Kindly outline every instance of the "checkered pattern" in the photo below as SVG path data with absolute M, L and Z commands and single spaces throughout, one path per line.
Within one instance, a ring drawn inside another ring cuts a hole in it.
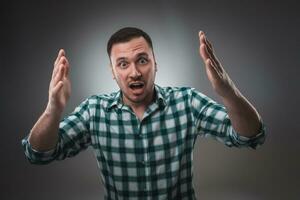
M 227 113 L 224 107 L 192 88 L 163 88 L 155 85 L 156 96 L 155 100 L 147 109 L 141 122 L 130 108 L 122 103 L 121 92 L 104 95 L 92 96 L 79 105 L 72 114 L 63 119 L 60 124 L 59 133 L 59 141 L 55 149 L 47 152 L 38 152 L 31 147 L 27 137 L 22 141 L 25 153 L 30 162 L 38 164 L 45 164 L 55 160 L 61 160 L 75 155 L 89 146 L 92 146 L 98 161 L 102 179 L 106 191 L 105 199 L 196 199 L 192 183 L 193 171 L 192 165 L 194 144 L 198 135 L 213 137 L 228 146 L 245 147 L 255 147 L 265 141 L 265 132 L 263 126 L 260 133 L 251 139 L 239 135 L 233 130 Z

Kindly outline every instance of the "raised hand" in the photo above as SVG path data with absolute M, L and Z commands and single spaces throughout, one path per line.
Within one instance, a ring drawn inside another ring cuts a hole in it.
M 207 74 L 210 81 L 214 89 L 222 98 L 223 103 L 226 108 L 233 127 L 235 131 L 242 135 L 246 137 L 252 137 L 256 135 L 259 131 L 261 126 L 260 117 L 254 106 L 242 95 L 238 89 L 234 84 L 224 69 L 214 53 L 213 48 L 211 44 L 206 37 L 204 33 L 201 30 L 199 33 L 200 46 L 199 48 L 200 54 L 205 64 Z
M 69 63 L 66 57 L 65 52 L 62 48 L 59 52 L 57 57 L 54 63 L 54 67 L 50 84 L 49 89 L 49 97 L 48 104 L 46 110 L 47 114 L 55 114 L 60 115 L 63 111 L 66 105 L 71 93 L 71 85 L 69 77 L 69 67 L 70 69 Z
M 211 44 L 206 37 L 204 33 L 205 32 L 200 31 L 199 34 L 200 45 L 199 50 L 201 56 L 205 64 L 207 76 L 211 83 L 213 88 L 217 93 L 219 95 L 222 97 L 226 97 L 226 96 L 234 94 L 234 93 L 236 89 L 233 83 L 228 75 L 217 58 L 213 50 L 213 48 Z

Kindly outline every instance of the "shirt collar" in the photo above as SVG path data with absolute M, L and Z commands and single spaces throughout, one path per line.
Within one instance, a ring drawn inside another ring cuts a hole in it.
M 114 107 L 118 107 L 120 110 L 124 105 L 122 98 L 122 92 L 120 89 L 118 92 L 114 93 L 112 98 L 108 104 L 107 107 L 108 110 L 112 109 Z M 155 84 L 154 86 L 155 92 L 155 103 L 158 104 L 159 108 L 163 108 L 162 109 L 166 106 L 166 101 L 165 97 L 164 92 L 161 87 Z
M 160 86 L 156 85 L 155 84 L 155 88 L 156 96 L 155 101 L 158 105 L 159 107 L 163 109 L 166 105 L 167 105 L 166 100 L 165 94 L 163 90 Z
M 123 104 L 122 101 L 121 95 L 121 91 L 119 89 L 119 91 L 112 94 L 112 97 L 109 101 L 107 107 L 108 110 L 112 109 L 112 108 L 117 106 Z

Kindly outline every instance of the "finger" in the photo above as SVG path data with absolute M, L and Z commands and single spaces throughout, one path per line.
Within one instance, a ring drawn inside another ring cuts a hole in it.
M 218 59 L 213 51 L 213 48 L 211 44 L 207 38 L 205 38 L 207 50 L 214 63 L 218 66 L 220 66 L 219 60 Z
M 206 70 L 208 77 L 211 82 L 220 78 L 221 77 L 218 71 L 211 61 L 210 59 L 207 59 L 205 63 L 206 67 Z
M 209 48 L 206 44 L 205 48 L 206 46 L 206 51 L 209 56 L 209 57 L 211 60 L 211 61 L 216 68 L 217 69 L 220 71 L 224 71 L 223 70 L 218 60 L 214 54 Z
M 211 50 L 213 53 L 213 47 L 211 43 L 207 38 L 205 35 L 205 41 L 208 46 Z
M 60 49 L 57 57 L 54 63 L 54 65 L 56 65 L 60 59 L 61 56 L 64 55 L 65 55 L 65 53 L 64 49 Z
M 68 77 L 70 69 L 70 65 L 68 60 L 69 59 L 65 58 L 66 60 L 65 67 L 65 71 L 64 76 L 67 77 Z
M 55 66 L 52 73 L 52 79 L 56 76 L 59 70 L 59 65 L 55 65 Z
M 207 49 L 207 44 L 205 40 L 205 36 L 203 31 L 200 31 L 199 33 L 200 49 L 199 49 L 201 56 L 204 61 L 205 62 L 208 58 L 212 59 L 212 58 L 208 50 Z
M 202 31 L 200 31 L 199 34 L 200 43 L 203 44 L 210 46 L 208 47 L 212 49 L 213 49 L 211 44 L 208 40 L 204 32 Z
M 207 52 L 205 44 L 201 44 L 200 47 L 200 51 L 199 49 L 200 53 L 200 54 L 204 62 L 208 59 L 210 58 L 210 57 Z
M 212 45 L 211 44 L 208 40 L 205 34 L 203 32 L 200 34 L 200 38 L 201 44 L 202 44 L 206 46 L 207 54 L 208 54 L 210 58 L 214 58 L 215 57 L 213 51 Z
M 207 59 L 210 59 L 214 66 L 218 68 L 219 68 L 218 66 L 218 62 L 215 61 L 215 59 L 214 55 L 212 55 L 208 48 L 206 44 L 201 44 L 200 49 L 200 53 L 205 63 Z
M 57 73 L 59 70 L 59 66 L 63 64 L 64 66 L 65 64 L 67 61 L 66 62 L 66 57 L 63 55 L 62 55 L 59 60 L 58 63 L 57 62 L 53 71 L 52 77 L 55 77 Z
M 207 38 L 203 32 L 202 36 L 202 40 L 205 45 L 207 54 L 211 59 L 211 60 L 216 68 L 220 71 L 221 71 L 222 73 L 223 69 L 220 63 L 213 50 L 213 46 L 212 45 Z
M 204 33 L 203 31 L 199 31 L 199 37 L 200 45 L 203 44 L 205 44 Z
M 59 60 L 57 64 L 59 66 L 61 64 L 65 64 L 67 61 L 65 56 L 63 55 L 62 55 Z
M 57 72 L 57 69 L 59 65 L 59 62 L 62 56 L 65 56 L 65 52 L 64 49 L 60 49 L 57 57 L 54 63 L 54 67 L 52 75 L 53 78 Z
M 64 71 L 65 71 L 64 65 L 60 65 L 58 73 L 56 74 L 54 78 L 53 83 L 54 87 L 59 81 L 62 81 L 64 75 Z
M 58 92 L 60 91 L 63 86 L 63 81 L 59 81 L 55 86 L 52 91 L 52 95 L 55 96 L 57 96 Z

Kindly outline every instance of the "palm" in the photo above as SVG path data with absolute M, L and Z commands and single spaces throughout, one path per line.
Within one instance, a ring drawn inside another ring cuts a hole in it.
M 63 108 L 65 107 L 70 96 L 71 92 L 71 84 L 69 78 L 63 78 L 63 84 L 62 88 L 59 92 L 58 97 L 58 104 Z
M 71 83 L 69 77 L 69 63 L 66 57 L 65 58 L 65 54 L 64 50 L 60 50 L 60 51 L 56 60 L 54 64 L 54 68 L 49 88 L 49 94 L 48 111 L 56 113 L 57 112 L 62 112 L 66 105 L 71 93 Z

